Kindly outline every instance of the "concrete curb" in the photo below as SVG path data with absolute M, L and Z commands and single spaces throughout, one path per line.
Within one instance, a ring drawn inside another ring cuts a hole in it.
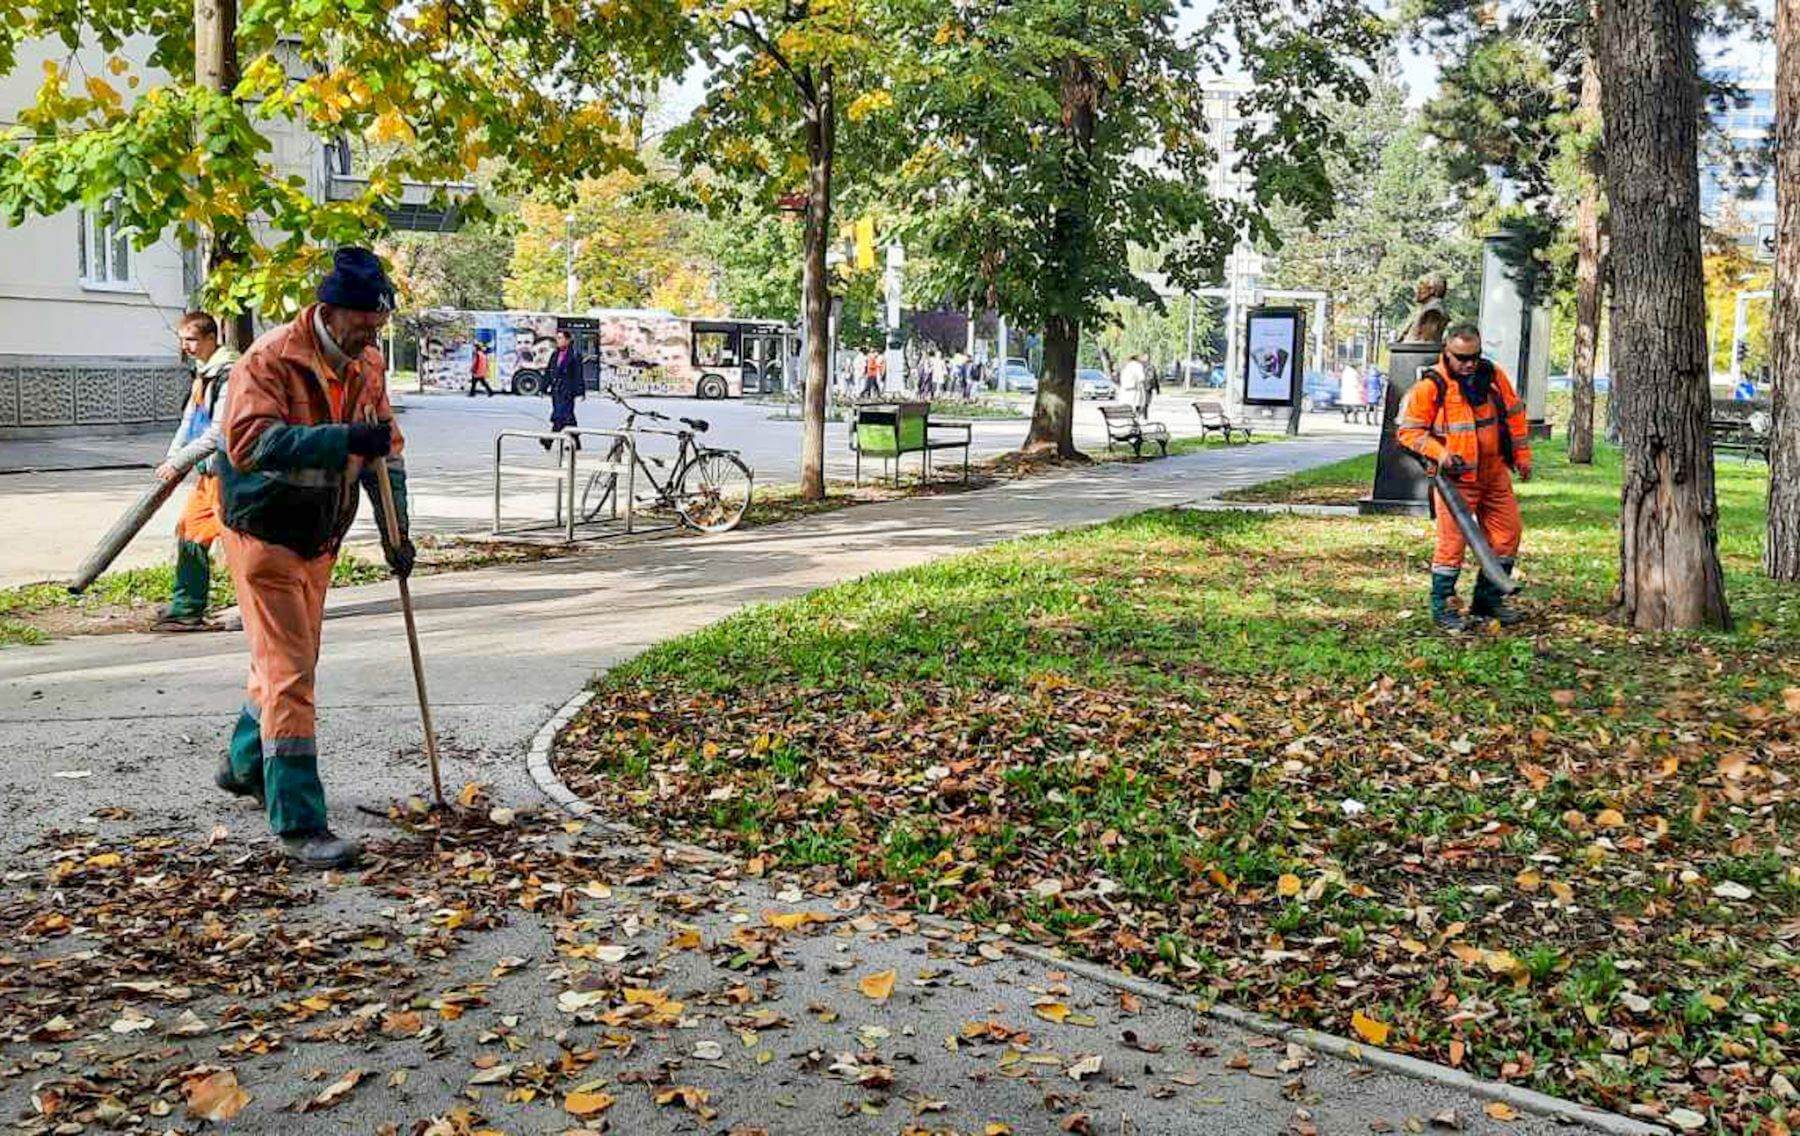
M 1235 511 L 1281 515 L 1317 516 L 1326 517 L 1355 517 L 1360 514 L 1355 506 L 1326 505 L 1312 505 L 1297 503 L 1244 502 L 1225 500 L 1218 498 L 1205 498 L 1176 508 L 1207 512 L 1230 512 Z
M 1282 1022 L 1262 1014 L 1219 1003 L 1209 1003 L 1168 986 L 1067 956 L 1060 951 L 1004 939 L 976 926 L 917 912 L 918 922 L 953 933 L 975 931 L 988 940 L 1003 942 L 1012 953 L 1073 973 L 1096 983 L 1218 1019 L 1252 1033 L 1275 1038 L 1375 1069 L 1437 1084 L 1485 1100 L 1502 1102 L 1522 1111 L 1612 1136 L 1671 1136 L 1665 1127 L 1505 1083 L 1485 1080 L 1446 1066 Z M 594 819 L 597 809 L 563 783 L 551 764 L 557 734 L 594 696 L 586 688 L 566 702 L 533 737 L 526 762 L 533 781 L 557 805 L 577 818 Z M 695 860 L 737 867 L 737 858 L 681 841 L 661 840 L 655 843 Z M 606 827 L 620 834 L 644 838 L 633 826 L 609 820 Z

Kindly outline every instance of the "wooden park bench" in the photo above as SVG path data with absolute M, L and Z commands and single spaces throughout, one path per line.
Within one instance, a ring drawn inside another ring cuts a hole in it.
M 1251 434 L 1250 428 L 1235 424 L 1226 415 L 1222 404 L 1217 401 L 1196 401 L 1193 406 L 1198 416 L 1203 440 L 1211 434 L 1217 432 L 1222 434 L 1226 443 L 1230 445 L 1234 431 L 1242 435 L 1245 443 L 1249 441 Z
M 861 461 L 864 455 L 882 458 L 885 467 L 892 461 L 892 484 L 899 485 L 900 457 L 911 452 L 921 454 L 921 481 L 930 480 L 931 456 L 935 451 L 961 449 L 963 453 L 963 482 L 970 480 L 970 449 L 972 442 L 972 423 L 965 420 L 930 420 L 927 402 L 889 402 L 856 405 L 852 410 L 849 423 L 851 448 L 855 456 L 855 483 L 860 484 Z
M 1130 445 L 1135 456 L 1141 457 L 1144 445 L 1152 442 L 1159 446 L 1162 456 L 1167 456 L 1170 435 L 1166 424 L 1141 419 L 1135 409 L 1123 404 L 1104 404 L 1099 408 L 1105 421 L 1108 437 L 1107 445 L 1109 451 L 1120 445 Z

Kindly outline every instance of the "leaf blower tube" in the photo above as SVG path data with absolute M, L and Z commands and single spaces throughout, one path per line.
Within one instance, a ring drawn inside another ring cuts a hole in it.
M 1453 520 L 1461 532 L 1483 575 L 1505 595 L 1516 594 L 1523 587 L 1514 580 L 1488 541 L 1477 519 L 1451 478 L 1445 475 L 1437 464 L 1415 453 L 1414 457 L 1424 466 L 1437 492 L 1436 499 L 1449 509 Z
M 153 517 L 197 464 L 211 454 L 197 454 L 192 457 L 175 461 L 176 476 L 166 481 L 153 476 L 154 484 L 110 527 L 67 584 L 68 592 L 79 595 L 94 582 Z

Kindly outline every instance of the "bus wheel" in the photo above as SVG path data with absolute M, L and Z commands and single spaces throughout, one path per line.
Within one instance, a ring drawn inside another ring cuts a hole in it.
M 521 370 L 515 374 L 513 382 L 515 393 L 522 395 L 530 396 L 539 394 L 543 388 L 542 376 L 537 370 Z
M 696 392 L 698 398 L 712 400 L 724 399 L 728 393 L 728 388 L 724 379 L 715 375 L 707 375 L 700 380 Z

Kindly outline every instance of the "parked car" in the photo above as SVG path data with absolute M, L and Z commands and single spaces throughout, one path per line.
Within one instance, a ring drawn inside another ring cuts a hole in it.
M 1117 397 L 1117 386 L 1103 371 L 1092 368 L 1083 368 L 1078 370 L 1076 377 L 1076 392 L 1078 398 L 1095 399 L 1111 399 Z
M 1571 391 L 1573 387 L 1573 377 L 1567 373 L 1548 376 L 1547 389 L 1555 391 Z M 1597 393 L 1606 393 L 1610 391 L 1610 375 L 1605 373 L 1595 373 L 1594 378 L 1594 388 Z
M 1304 373 L 1301 407 L 1303 411 L 1309 411 L 1332 408 L 1337 405 L 1341 387 L 1337 380 L 1318 370 L 1309 370 Z
M 1038 387 L 1038 378 L 1023 359 L 1014 357 L 1007 359 L 1000 376 L 1000 389 L 1016 391 L 1024 393 L 1035 393 Z

